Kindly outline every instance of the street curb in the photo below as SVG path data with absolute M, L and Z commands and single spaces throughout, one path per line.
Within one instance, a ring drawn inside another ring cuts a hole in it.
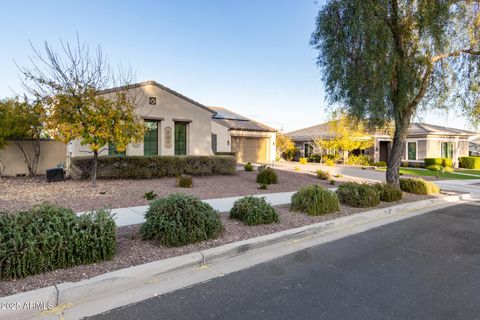
M 6 303 L 19 302 L 51 302 L 56 307 L 85 302 L 99 297 L 134 288 L 150 283 L 153 279 L 171 272 L 181 271 L 192 267 L 210 264 L 245 254 L 253 250 L 288 241 L 293 241 L 316 236 L 320 236 L 361 225 L 386 220 L 386 224 L 416 215 L 414 211 L 425 210 L 431 211 L 440 206 L 459 201 L 472 199 L 469 194 L 462 194 L 418 201 L 367 211 L 336 219 L 305 226 L 232 243 L 184 255 L 110 272 L 77 282 L 69 282 L 0 298 L 0 306 Z M 24 319 L 38 314 L 39 310 L 24 309 L 18 310 L 0 310 L 0 319 Z M 423 214 L 423 211 L 417 214 Z

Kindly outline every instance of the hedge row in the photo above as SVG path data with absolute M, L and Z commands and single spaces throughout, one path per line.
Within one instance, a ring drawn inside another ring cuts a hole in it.
M 453 167 L 453 160 L 448 158 L 425 158 L 424 161 L 425 167 L 436 165 L 446 167 Z
M 475 157 L 471 156 L 469 157 L 460 157 L 459 160 L 459 165 L 461 168 L 474 169 L 480 169 L 480 157 Z
M 198 176 L 207 175 L 230 175 L 235 174 L 237 163 L 235 158 L 231 156 L 103 156 L 98 158 L 98 171 L 97 176 L 105 178 L 147 178 L 171 176 L 177 176 L 183 174 Z M 78 176 L 82 178 L 89 178 L 93 158 L 89 157 L 77 157 L 72 159 L 72 164 L 74 176 Z
M 405 192 L 415 194 L 422 195 L 426 195 L 437 194 L 441 191 L 438 185 L 432 182 L 417 178 L 412 178 L 410 179 L 400 179 L 400 189 Z
M 18 212 L 14 214 L 0 213 L 0 279 L 14 279 L 62 268 L 70 267 L 83 264 L 89 264 L 113 258 L 116 251 L 116 228 L 114 220 L 108 211 L 101 210 L 94 213 L 77 216 L 72 210 L 49 204 L 43 204 L 26 211 Z

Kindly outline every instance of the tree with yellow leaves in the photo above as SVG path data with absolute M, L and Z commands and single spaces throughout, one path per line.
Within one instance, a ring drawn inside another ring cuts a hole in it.
M 340 114 L 339 116 L 334 115 L 334 119 L 328 123 L 328 132 L 326 136 L 314 139 L 313 146 L 319 153 L 326 150 L 335 150 L 335 152 L 343 151 L 343 162 L 346 163 L 350 152 L 357 149 L 364 150 L 373 146 L 374 142 L 372 136 L 361 122 L 349 117 L 344 114 Z
M 142 141 L 145 129 L 142 119 L 135 113 L 136 97 L 129 89 L 131 73 L 119 68 L 118 72 L 113 72 L 103 56 L 101 48 L 97 46 L 94 54 L 90 54 L 89 47 L 80 43 L 78 36 L 76 45 L 61 43 L 61 55 L 53 50 L 52 46 L 45 42 L 45 56 L 34 48 L 36 59 L 31 59 L 34 67 L 21 69 L 25 79 L 24 86 L 29 93 L 39 100 L 44 101 L 47 108 L 47 126 L 51 135 L 56 139 L 67 143 L 75 139 L 79 139 L 82 145 L 87 145 L 93 154 L 91 169 L 91 185 L 95 186 L 96 182 L 98 155 L 104 147 L 110 144 L 115 145 L 118 151 L 124 151 L 129 143 Z M 126 89 L 111 93 L 105 89 L 120 86 Z M 34 61 L 40 61 L 39 65 Z

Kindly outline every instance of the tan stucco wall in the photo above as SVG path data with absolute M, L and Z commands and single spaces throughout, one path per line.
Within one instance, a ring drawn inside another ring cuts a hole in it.
M 164 155 L 174 155 L 174 126 L 175 120 L 183 120 L 188 122 L 187 129 L 187 154 L 192 155 L 209 155 L 213 154 L 211 149 L 212 113 L 196 105 L 154 85 L 147 85 L 135 89 L 131 89 L 130 94 L 135 95 L 138 106 L 138 112 L 144 119 L 160 120 L 159 127 L 159 154 Z M 72 144 L 71 152 L 72 156 L 80 156 L 88 155 L 88 146 L 81 146 L 79 142 L 75 140 Z M 143 143 L 133 145 L 129 145 L 126 151 L 127 155 L 143 155 Z M 166 147 L 164 131 L 166 127 L 171 128 L 171 148 Z M 149 105 L 149 97 L 156 97 L 156 105 Z M 101 154 L 108 154 L 107 150 Z
M 66 159 L 66 145 L 61 142 L 51 140 L 41 141 L 40 146 L 41 150 L 39 162 L 37 170 L 37 175 L 45 174 L 46 169 L 54 168 L 61 162 L 65 163 Z M 5 166 L 5 171 L 3 174 L 6 176 L 14 176 L 24 174 L 28 174 L 27 168 L 24 162 L 24 157 L 20 150 L 12 143 L 8 143 L 6 147 L 0 150 L 0 159 Z M 33 150 L 30 142 L 26 141 L 24 145 L 27 152 L 33 155 Z
M 229 133 L 229 129 L 228 128 L 221 125 L 214 121 L 212 121 L 212 133 L 217 135 L 217 152 L 231 152 L 231 137 Z

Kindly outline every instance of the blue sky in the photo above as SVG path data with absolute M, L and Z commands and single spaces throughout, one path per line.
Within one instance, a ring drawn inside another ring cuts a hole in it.
M 320 5 L 313 0 L 212 0 L 104 1 L 18 1 L 6 1 L 1 4 L 0 35 L 0 98 L 12 96 L 14 92 L 22 92 L 17 68 L 13 61 L 22 66 L 29 65 L 28 57 L 32 55 L 29 40 L 38 48 L 45 40 L 57 46 L 60 40 L 73 40 L 77 31 L 81 40 L 93 46 L 99 43 L 111 64 L 129 64 L 135 69 L 137 81 L 154 80 L 206 105 L 221 106 L 287 131 L 317 124 L 328 119 L 329 115 L 320 74 L 314 63 L 316 53 L 308 44 L 314 25 L 314 20 Z M 468 122 L 453 113 L 430 112 L 417 119 L 436 124 L 468 129 Z

